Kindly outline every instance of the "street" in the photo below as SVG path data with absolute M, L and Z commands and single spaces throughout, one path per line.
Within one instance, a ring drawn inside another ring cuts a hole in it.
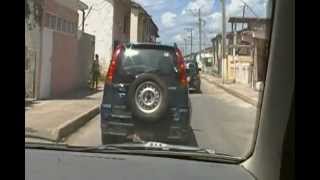
M 200 147 L 213 149 L 217 152 L 229 154 L 236 156 L 244 156 L 249 149 L 253 136 L 254 128 L 256 124 L 256 108 L 253 106 L 231 95 L 214 85 L 209 83 L 205 80 L 202 80 L 201 88 L 203 93 L 199 94 L 191 93 L 190 96 L 192 104 L 192 117 L 191 121 L 195 143 Z M 100 124 L 100 115 L 98 115 L 66 139 L 66 143 L 71 145 L 90 146 L 96 146 L 101 144 Z

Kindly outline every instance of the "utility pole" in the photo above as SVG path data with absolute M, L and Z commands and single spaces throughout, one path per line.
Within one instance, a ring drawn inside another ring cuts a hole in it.
M 202 42 L 202 23 L 201 14 L 201 10 L 199 7 L 198 14 L 199 28 L 199 58 L 201 63 L 202 63 L 201 54 L 201 50 L 202 50 L 201 46 Z
M 237 42 L 237 23 L 233 24 L 232 22 L 233 39 L 233 47 L 234 45 L 233 50 L 233 56 L 234 72 L 234 84 L 236 81 L 236 58 Z
M 185 44 L 184 49 L 184 55 L 187 55 L 187 39 L 184 38 L 184 46 Z
M 225 32 L 226 28 L 225 19 L 225 1 L 223 0 L 219 0 L 221 1 L 222 11 L 222 83 L 224 83 L 225 79 L 224 74 L 225 74 L 224 70 L 228 68 L 223 67 L 225 66 L 225 61 L 224 63 L 225 57 L 225 37 L 226 39 Z
M 190 54 L 192 55 L 193 51 L 192 49 L 193 45 L 193 38 L 192 33 L 193 29 L 191 27 L 190 29 L 191 35 L 190 39 L 191 37 L 191 47 L 190 52 L 191 50 Z
M 243 11 L 242 18 L 244 18 L 245 14 L 246 4 L 244 4 L 243 7 Z M 244 23 L 242 23 L 242 29 L 244 29 Z
M 84 32 L 85 18 L 85 12 L 86 11 L 82 10 L 82 32 Z

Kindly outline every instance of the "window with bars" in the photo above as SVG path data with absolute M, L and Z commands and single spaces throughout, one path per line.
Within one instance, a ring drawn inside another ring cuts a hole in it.
M 76 32 L 76 27 L 77 29 L 76 23 L 74 23 L 63 18 L 55 16 L 56 15 L 51 15 L 50 13 L 46 13 L 45 16 L 45 20 L 44 24 L 46 28 L 47 27 L 53 30 L 59 31 L 61 32 L 70 33 L 72 34 Z
M 50 15 L 51 14 L 46 13 L 45 18 L 45 24 L 44 22 L 45 27 L 49 27 Z
M 58 18 L 57 25 L 57 31 L 61 31 L 62 27 L 62 19 L 60 18 Z
M 63 20 L 62 23 L 62 32 L 66 32 L 66 20 Z
M 56 16 L 50 16 L 49 23 L 50 28 L 55 30 L 56 28 L 56 22 L 57 24 L 56 20 Z

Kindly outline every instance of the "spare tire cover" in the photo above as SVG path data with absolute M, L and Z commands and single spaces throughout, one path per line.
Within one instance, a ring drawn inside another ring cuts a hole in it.
M 142 120 L 146 122 L 157 122 L 167 114 L 168 104 L 168 89 L 166 83 L 155 74 L 151 74 L 145 73 L 147 74 L 142 74 L 137 77 L 129 87 L 129 105 L 133 115 L 135 119 Z

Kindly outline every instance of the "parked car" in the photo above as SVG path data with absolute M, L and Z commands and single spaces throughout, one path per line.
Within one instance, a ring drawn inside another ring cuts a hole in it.
M 189 86 L 189 90 L 191 90 L 197 92 L 201 92 L 201 87 L 200 89 L 201 83 L 201 81 L 199 71 L 201 71 L 201 67 L 200 69 L 196 61 L 186 61 L 186 65 L 187 79 Z
M 190 101 L 184 60 L 180 50 L 176 47 L 156 44 L 141 43 L 139 44 L 127 44 L 119 45 L 115 50 L 108 70 L 101 107 L 101 131 L 103 144 L 115 143 L 129 139 L 134 135 L 144 140 L 167 142 L 177 141 L 182 142 L 188 141 L 190 128 L 190 117 L 191 105 Z

